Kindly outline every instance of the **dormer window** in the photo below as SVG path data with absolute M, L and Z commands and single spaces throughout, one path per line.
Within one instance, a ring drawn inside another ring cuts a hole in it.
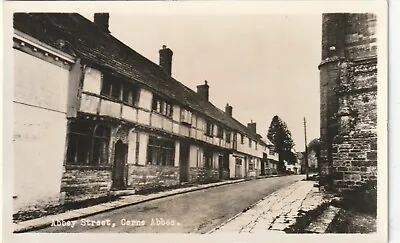
M 252 141 L 250 137 L 249 139 L 249 146 L 251 149 L 252 145 Z
M 241 144 L 244 144 L 245 142 L 245 136 L 242 134 L 240 134 L 241 140 Z

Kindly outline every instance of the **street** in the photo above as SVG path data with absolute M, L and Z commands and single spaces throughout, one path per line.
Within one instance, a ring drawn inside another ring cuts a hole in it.
M 247 181 L 240 183 L 221 186 L 159 199 L 114 210 L 74 221 L 56 221 L 49 227 L 35 232 L 49 232 L 53 233 L 62 232 L 69 232 L 73 233 L 86 232 L 115 232 L 138 233 L 204 233 L 218 226 L 240 212 L 261 199 L 279 189 L 289 185 L 304 178 L 304 175 L 294 175 L 290 176 L 277 177 Z

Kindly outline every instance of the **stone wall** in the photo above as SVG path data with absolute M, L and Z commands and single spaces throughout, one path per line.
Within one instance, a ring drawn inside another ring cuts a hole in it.
M 223 172 L 222 179 L 224 180 L 228 180 L 230 177 L 230 170 L 228 169 L 223 169 L 222 174 Z
M 79 201 L 101 197 L 108 196 L 111 188 L 112 182 L 112 174 L 111 169 L 97 168 L 83 168 L 67 168 L 63 174 L 61 189 L 61 193 L 65 203 Z
M 376 16 L 372 14 L 323 14 L 322 61 L 319 67 L 320 71 L 321 103 L 321 140 L 322 144 L 320 165 L 321 175 L 321 183 L 341 192 L 357 190 L 365 185 L 369 184 L 369 189 L 376 190 L 377 152 L 377 135 L 376 131 L 377 123 L 377 60 L 376 53 L 377 49 L 376 40 Z
M 205 168 L 191 167 L 189 173 L 189 181 L 192 182 L 206 183 L 215 182 L 219 181 L 219 173 L 218 169 L 210 168 Z
M 338 133 L 335 137 L 333 143 L 332 157 L 333 179 L 334 187 L 340 191 L 355 189 L 365 183 L 369 180 L 376 181 L 377 155 L 377 136 L 376 132 L 377 122 L 377 107 L 376 100 L 377 94 L 376 77 L 377 73 L 376 66 L 376 60 L 372 58 L 361 61 L 341 61 L 340 66 L 339 79 L 340 83 L 335 93 L 339 102 L 339 108 L 337 113 L 338 125 Z
M 165 187 L 171 187 L 179 184 L 179 168 L 171 166 L 163 166 L 147 165 L 143 166 L 133 165 L 129 165 L 128 170 L 128 177 L 127 188 L 137 190 L 137 191 L 153 189 Z
M 338 139 L 334 145 L 333 154 L 334 182 L 335 186 L 341 190 L 352 189 L 356 187 L 360 187 L 368 181 L 377 181 L 377 138 L 374 136 L 359 136 L 345 137 Z

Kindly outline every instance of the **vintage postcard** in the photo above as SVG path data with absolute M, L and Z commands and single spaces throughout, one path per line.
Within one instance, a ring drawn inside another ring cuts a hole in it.
M 202 241 L 210 239 L 232 242 L 249 242 L 270 240 L 297 241 L 302 240 L 385 242 L 387 237 L 387 7 L 384 1 L 326 2 L 319 1 L 297 2 L 87 2 L 59 3 L 19 2 L 4 4 L 4 101 L 5 105 L 3 219 L 5 242 L 41 242 L 46 239 L 67 242 L 120 240 L 125 241 Z

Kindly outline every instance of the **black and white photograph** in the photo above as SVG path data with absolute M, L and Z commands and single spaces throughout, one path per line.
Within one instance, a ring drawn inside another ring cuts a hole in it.
M 175 4 L 160 4 L 163 11 L 139 10 L 154 5 L 134 4 L 119 5 L 120 11 L 110 3 L 108 8 L 69 6 L 66 11 L 35 8 L 24 10 L 26 3 L 19 3 L 17 8 L 9 8 L 7 25 L 11 33 L 4 38 L 5 63 L 9 89 L 10 139 L 5 169 L 9 179 L 3 194 L 4 201 L 10 201 L 10 230 L 14 236 L 66 233 L 129 233 L 130 238 L 140 233 L 172 233 L 213 236 L 230 235 L 264 235 L 284 238 L 296 235 L 356 235 L 384 240 L 387 233 L 387 133 L 387 62 L 386 9 L 384 4 L 359 3 L 342 11 L 327 7 L 303 8 L 242 3 L 217 11 L 208 3 L 203 7 L 181 7 Z

